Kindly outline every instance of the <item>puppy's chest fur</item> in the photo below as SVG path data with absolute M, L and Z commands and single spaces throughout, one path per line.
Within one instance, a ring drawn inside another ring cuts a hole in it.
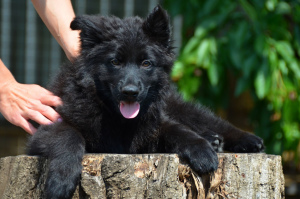
M 90 99 L 89 107 L 88 105 L 83 106 L 80 104 L 80 100 L 66 99 L 63 106 L 58 109 L 58 112 L 62 115 L 64 120 L 76 128 L 82 135 L 86 141 L 86 153 L 121 153 L 125 154 L 138 153 L 157 152 L 158 144 L 157 139 L 160 133 L 160 129 L 162 121 L 162 115 L 165 109 L 164 104 L 159 101 L 152 104 L 148 109 L 147 113 L 134 119 L 126 119 L 114 112 L 110 110 L 100 101 Z M 84 100 L 87 100 L 86 95 Z

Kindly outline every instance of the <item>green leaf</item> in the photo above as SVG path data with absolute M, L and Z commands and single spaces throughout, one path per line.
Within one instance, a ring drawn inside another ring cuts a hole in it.
M 255 9 L 248 1 L 244 0 L 240 0 L 240 3 L 242 7 L 245 11 L 249 17 L 252 21 L 256 21 L 257 17 L 257 15 Z
M 182 78 L 184 71 L 184 64 L 182 62 L 178 61 L 177 60 L 174 64 L 173 69 L 172 67 L 172 71 L 171 73 L 172 79 L 178 80 Z
M 208 39 L 205 39 L 204 41 L 203 39 L 197 50 L 197 62 L 196 60 L 197 65 L 201 66 L 205 68 L 208 66 L 204 64 L 206 61 L 206 59 L 209 59 L 209 51 L 210 43 Z
M 295 84 L 291 81 L 292 80 L 286 77 L 283 78 L 284 85 L 286 89 L 288 92 L 293 90 L 297 90 L 297 88 Z
M 218 71 L 218 69 L 216 63 L 213 63 L 209 66 L 208 71 L 208 75 L 210 82 L 213 86 L 217 85 L 219 76 Z
M 256 76 L 254 83 L 255 89 L 256 89 L 256 93 L 259 99 L 263 99 L 266 95 L 266 80 L 263 70 L 259 70 L 259 71 Z
M 276 49 L 281 56 L 289 63 L 294 59 L 294 53 L 293 49 L 290 44 L 289 42 L 285 41 L 279 41 L 275 42 L 275 45 Z
M 283 15 L 290 14 L 291 12 L 291 6 L 287 3 L 283 1 L 279 1 L 281 2 L 278 2 L 276 9 L 276 13 L 279 14 Z
M 242 22 L 238 25 L 237 29 L 234 34 L 234 39 L 236 42 L 232 44 L 235 45 L 239 48 L 244 46 L 245 42 L 245 39 L 248 33 L 249 33 L 249 29 L 248 24 L 247 22 Z
M 275 8 L 277 4 L 277 0 L 267 0 L 265 6 L 266 4 L 266 8 L 270 11 L 273 11 Z
M 272 103 L 273 107 L 272 105 L 272 110 L 274 110 L 276 112 L 280 112 L 282 108 L 283 104 L 283 101 L 281 97 L 279 96 L 275 97 L 273 100 L 272 98 Z
M 199 78 L 195 77 L 192 77 L 188 82 L 189 92 L 193 95 L 199 90 L 200 82 Z
M 285 120 L 283 121 L 293 122 L 297 122 L 299 120 L 299 116 L 300 104 L 298 100 L 292 100 L 286 99 L 284 102 L 283 106 L 282 117 Z
M 299 124 L 295 122 L 291 123 L 289 122 L 285 122 L 283 125 L 284 135 L 286 139 L 286 143 L 285 141 L 286 146 L 284 146 L 288 149 L 291 149 L 295 147 L 292 145 L 298 144 L 300 136 Z
M 217 7 L 216 5 L 220 2 L 217 0 L 208 0 L 210 1 L 206 1 L 203 7 L 203 15 L 206 15 L 212 12 L 212 10 L 216 8 Z
M 278 59 L 276 51 L 271 47 L 269 50 L 268 56 L 269 60 L 270 67 L 273 71 L 274 70 L 277 68 L 278 64 Z
M 283 60 L 279 60 L 278 63 L 279 68 L 282 73 L 282 74 L 287 75 L 288 73 L 288 69 L 285 61 Z
M 208 41 L 210 41 L 210 52 L 212 56 L 213 54 L 213 56 L 217 54 L 217 43 L 215 38 L 212 38 Z
M 298 80 L 300 80 L 300 66 L 298 62 L 297 61 L 293 61 L 289 64 L 288 65 L 289 67 L 293 72 Z
M 196 49 L 200 42 L 200 39 L 197 37 L 192 37 L 188 42 L 184 48 L 182 54 L 185 55 L 189 54 L 190 53 L 195 49 Z
M 207 29 L 206 29 L 199 25 L 200 26 L 196 26 L 198 27 L 196 28 L 194 36 L 197 37 L 198 40 L 202 39 L 207 33 Z
M 185 78 L 184 80 L 179 81 L 179 85 L 181 93 L 183 94 L 183 98 L 186 100 L 191 100 L 195 94 L 196 93 L 198 92 L 201 82 L 200 78 L 189 76 L 189 78 Z

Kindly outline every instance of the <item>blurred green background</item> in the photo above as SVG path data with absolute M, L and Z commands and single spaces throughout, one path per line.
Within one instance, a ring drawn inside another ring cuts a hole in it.
M 239 127 L 254 133 L 263 138 L 266 146 L 266 153 L 282 155 L 286 177 L 286 183 L 290 187 L 288 195 L 300 195 L 300 97 L 300 0 L 146 0 L 102 0 L 92 1 L 72 0 L 77 15 L 85 13 L 90 14 L 111 14 L 121 17 L 135 15 L 145 17 L 150 10 L 159 2 L 168 11 L 172 20 L 175 50 L 178 55 L 172 74 L 172 79 L 178 86 L 185 99 L 201 103 L 209 107 L 222 117 Z M 20 83 L 35 83 L 45 86 L 51 75 L 55 74 L 58 67 L 66 58 L 59 47 L 35 12 L 29 0 L 0 0 L 1 45 L 0 56 L 8 66 Z M 0 156 L 24 154 L 27 133 L 9 124 L 2 118 L 0 122 Z M 35 72 L 28 73 L 31 70 Z
M 253 0 L 249 1 L 243 0 L 228 0 L 224 1 L 218 0 L 201 1 L 193 0 L 165 0 L 165 6 L 173 17 L 181 13 L 183 17 L 182 39 L 183 44 L 172 74 L 172 78 L 178 85 L 179 89 L 187 100 L 195 100 L 211 107 L 217 111 L 222 110 L 236 109 L 246 112 L 246 119 L 250 129 L 264 139 L 267 153 L 276 154 L 282 154 L 288 151 L 292 154 L 294 161 L 299 162 L 300 118 L 300 60 L 300 0 L 285 1 L 275 0 Z

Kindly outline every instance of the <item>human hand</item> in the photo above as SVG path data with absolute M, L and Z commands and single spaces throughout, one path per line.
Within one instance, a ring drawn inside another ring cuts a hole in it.
M 7 120 L 13 124 L 22 128 L 27 132 L 31 134 L 35 133 L 37 129 L 27 120 L 31 120 L 43 125 L 47 125 L 52 123 L 56 121 L 60 118 L 59 114 L 52 108 L 58 106 L 62 104 L 60 97 L 55 96 L 49 91 L 37 85 L 31 84 L 21 84 L 15 81 L 10 81 L 12 82 L 7 82 L 3 85 L 0 86 L 0 111 Z

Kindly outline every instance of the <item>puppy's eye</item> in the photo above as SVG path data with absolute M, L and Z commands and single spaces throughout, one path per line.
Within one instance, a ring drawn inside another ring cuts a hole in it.
M 142 63 L 143 68 L 144 67 L 148 67 L 152 65 L 152 63 L 148 60 L 144 60 Z
M 114 59 L 111 60 L 112 65 L 117 66 L 119 66 L 121 64 L 119 60 L 114 58 Z

